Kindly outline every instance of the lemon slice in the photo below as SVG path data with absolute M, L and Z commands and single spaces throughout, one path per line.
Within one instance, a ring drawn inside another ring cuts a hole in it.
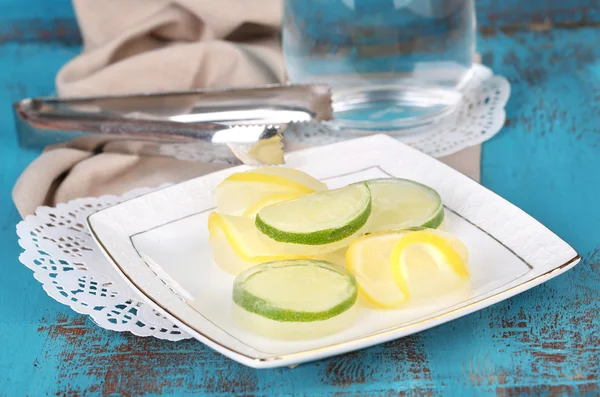
M 346 260 L 347 246 L 346 247 L 334 251 L 317 255 L 312 257 L 312 259 L 326 261 L 340 266 L 345 267 Z
M 271 336 L 284 338 L 305 337 L 313 337 L 334 332 L 348 325 L 348 320 L 353 320 L 353 316 L 344 316 L 355 304 L 357 297 L 356 281 L 353 275 L 344 268 L 324 261 L 306 260 L 293 260 L 267 263 L 253 267 L 236 277 L 233 290 L 234 316 L 241 325 L 255 332 Z
M 278 260 L 305 258 L 304 256 L 283 253 L 280 247 L 268 246 L 258 235 L 253 219 L 221 214 L 213 212 L 209 216 L 208 222 L 209 234 L 209 242 L 211 246 L 214 262 L 225 271 L 231 274 L 236 275 L 250 267 L 262 263 Z
M 444 220 L 444 212 L 442 202 L 438 193 L 429 187 L 411 180 L 391 178 L 375 179 L 364 182 L 369 186 L 372 197 L 372 211 L 368 231 L 373 232 L 396 229 L 403 229 L 417 226 L 431 228 L 438 228 Z
M 282 137 L 278 134 L 266 139 L 261 139 L 248 150 L 248 156 L 258 161 L 263 164 L 282 164 L 285 162 L 283 152 Z
M 384 308 L 393 308 L 405 302 L 405 296 L 398 288 L 393 279 L 390 264 L 391 252 L 401 237 L 406 232 L 388 232 L 386 233 L 375 233 L 361 237 L 350 244 L 346 254 L 346 266 L 356 277 L 361 296 L 373 305 Z
M 285 197 L 289 195 L 297 196 L 322 191 L 327 189 L 326 185 L 301 171 L 289 168 L 279 167 L 263 167 L 244 172 L 234 173 L 228 177 L 217 187 L 215 197 L 219 212 L 226 214 L 241 215 L 258 204 L 269 197 L 272 203 L 275 197 Z
M 285 178 L 289 181 L 299 185 L 295 185 L 300 189 L 304 189 L 301 186 L 307 187 L 315 191 L 327 190 L 327 185 L 304 172 L 293 168 L 279 167 L 264 167 L 254 169 L 251 171 L 272 176 Z
M 338 189 L 321 192 L 267 206 L 261 209 L 256 216 L 256 226 L 263 234 L 276 241 L 294 244 L 311 245 L 325 245 L 345 239 L 360 230 L 366 223 L 371 212 L 371 197 L 369 189 L 366 184 L 355 184 Z
M 274 241 L 262 235 L 256 227 L 253 219 L 245 217 L 221 214 L 214 212 L 209 215 L 208 223 L 210 243 L 214 262 L 225 271 L 231 274 L 236 275 L 250 267 L 262 263 L 279 260 L 306 258 L 321 259 L 343 264 L 341 257 L 344 253 L 338 251 L 350 243 L 350 239 L 356 238 L 358 234 L 332 244 L 319 246 L 287 244 Z
M 421 298 L 445 292 L 455 287 L 468 276 L 468 252 L 463 243 L 451 234 L 432 229 L 416 228 L 414 229 L 375 233 L 364 236 L 351 243 L 346 255 L 346 266 L 356 276 L 360 293 L 369 302 L 376 306 L 384 308 L 393 308 L 401 305 L 410 298 Z
M 294 192 L 288 193 L 275 194 L 271 196 L 268 196 L 260 200 L 248 208 L 243 214 L 243 216 L 248 217 L 254 218 L 259 211 L 264 207 L 280 202 L 292 199 L 304 195 L 304 193 L 298 192 Z
M 288 257 L 284 256 L 280 257 L 274 256 L 253 257 L 243 256 L 243 251 L 240 251 L 239 245 L 231 243 L 231 237 L 230 239 L 221 225 L 215 226 L 214 221 L 210 227 L 209 243 L 211 247 L 212 255 L 214 263 L 218 265 L 224 271 L 233 275 L 236 275 L 253 266 L 262 263 L 280 259 L 287 259 Z M 295 256 L 290 256 L 291 260 Z
M 470 275 L 467 267 L 468 261 L 468 250 L 460 240 L 448 233 L 431 230 L 415 230 L 402 236 L 392 250 L 390 262 L 390 267 L 394 282 L 407 299 L 412 295 L 423 297 L 431 294 L 444 292 L 459 279 L 468 279 Z M 441 277 L 431 277 L 436 273 Z M 418 289 L 414 286 L 422 286 Z

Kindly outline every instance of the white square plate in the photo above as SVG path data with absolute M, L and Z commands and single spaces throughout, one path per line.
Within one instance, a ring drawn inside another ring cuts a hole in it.
M 549 280 L 576 265 L 580 257 L 568 244 L 523 211 L 467 177 L 440 162 L 385 135 L 378 135 L 293 153 L 286 156 L 287 166 L 302 170 L 326 182 L 332 188 L 365 179 L 390 176 L 412 179 L 431 186 L 440 193 L 446 209 L 446 229 L 460 238 L 470 250 L 471 289 L 394 310 L 383 310 L 361 307 L 358 321 L 350 328 L 333 335 L 308 341 L 279 341 L 258 336 L 238 327 L 232 320 L 230 314 L 233 277 L 224 272 L 213 263 L 208 242 L 207 216 L 214 208 L 213 195 L 215 188 L 227 175 L 250 168 L 245 166 L 228 169 L 165 188 L 124 202 L 91 215 L 87 220 L 93 236 L 120 274 L 156 310 L 163 313 L 195 338 L 232 359 L 251 367 L 264 368 L 296 364 L 347 352 L 402 337 L 437 325 L 486 307 Z

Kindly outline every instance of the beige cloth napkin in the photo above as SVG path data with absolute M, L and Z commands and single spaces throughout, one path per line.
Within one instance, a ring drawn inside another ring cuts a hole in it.
M 73 0 L 84 41 L 84 51 L 60 70 L 56 82 L 60 96 L 79 96 L 187 89 L 205 87 L 209 88 L 259 84 L 282 81 L 284 75 L 280 49 L 276 36 L 279 29 L 281 5 L 278 0 L 106 0 L 99 1 Z M 22 217 L 33 213 L 39 205 L 53 206 L 76 198 L 109 194 L 121 194 L 134 188 L 159 186 L 164 183 L 175 183 L 221 169 L 225 165 L 190 162 L 168 158 L 152 157 L 107 153 L 97 154 L 65 147 L 48 149 L 24 171 L 13 189 L 13 199 Z M 441 160 L 479 181 L 480 145 L 447 157 Z
M 82 96 L 156 91 L 183 90 L 195 87 L 221 87 L 258 84 L 280 81 L 283 77 L 283 68 L 277 35 L 281 17 L 281 8 L 278 0 L 105 0 L 99 1 L 73 0 L 84 43 L 84 52 L 67 64 L 58 74 L 56 84 L 60 96 Z

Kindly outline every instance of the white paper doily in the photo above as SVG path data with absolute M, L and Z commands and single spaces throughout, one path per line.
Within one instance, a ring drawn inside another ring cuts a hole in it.
M 39 207 L 34 216 L 29 216 L 16 227 L 20 245 L 24 250 L 18 259 L 34 272 L 34 276 L 43 286 L 48 295 L 59 302 L 67 305 L 79 313 L 89 315 L 95 323 L 104 328 L 117 331 L 129 331 L 138 336 L 151 336 L 174 341 L 190 337 L 166 318 L 149 307 L 122 280 L 97 246 L 87 229 L 86 218 L 92 213 L 130 198 L 149 192 L 155 189 L 138 189 L 121 196 L 105 196 L 98 198 L 86 198 L 74 200 L 56 207 Z
M 505 123 L 506 116 L 504 108 L 510 95 L 510 84 L 506 78 L 493 74 L 492 70 L 482 65 L 477 65 L 472 70 L 473 74 L 461 90 L 463 94 L 463 99 L 454 113 L 434 125 L 423 127 L 421 132 L 417 134 L 398 137 L 401 141 L 434 157 L 440 157 L 452 154 L 468 147 L 484 142 L 498 133 Z

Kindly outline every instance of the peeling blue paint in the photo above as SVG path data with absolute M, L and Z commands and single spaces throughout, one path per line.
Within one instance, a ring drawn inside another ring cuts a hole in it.
M 507 107 L 508 123 L 499 135 L 483 146 L 482 183 L 519 206 L 567 240 L 584 258 L 582 263 L 569 272 L 541 286 L 469 316 L 407 338 L 354 353 L 300 366 L 296 369 L 254 370 L 238 365 L 194 341 L 173 343 L 106 331 L 47 297 L 28 269 L 18 263 L 19 249 L 13 227 L 19 219 L 9 193 L 20 172 L 37 154 L 16 147 L 10 103 L 25 96 L 53 93 L 55 72 L 80 49 L 56 43 L 0 43 L 0 197 L 0 250 L 4 272 L 0 280 L 0 396 L 186 395 L 311 396 L 395 396 L 400 394 L 441 396 L 498 395 L 599 395 L 600 370 L 600 207 L 597 203 L 600 195 L 600 53 L 598 28 L 584 26 L 576 29 L 504 32 L 499 30 L 480 39 L 479 48 L 485 62 L 512 82 L 512 95 Z M 8 0 L 0 0 L 0 22 L 17 15 L 1 13 L 14 5 Z M 67 3 L 61 0 L 51 17 L 60 18 Z M 529 2 L 522 14 L 540 7 L 540 0 Z M 596 11 L 585 8 L 590 1 L 581 0 L 582 10 L 591 15 Z M 558 12 L 566 21 L 575 11 Z M 492 7 L 492 1 L 481 0 L 479 7 Z M 500 8 L 483 15 L 501 15 Z

